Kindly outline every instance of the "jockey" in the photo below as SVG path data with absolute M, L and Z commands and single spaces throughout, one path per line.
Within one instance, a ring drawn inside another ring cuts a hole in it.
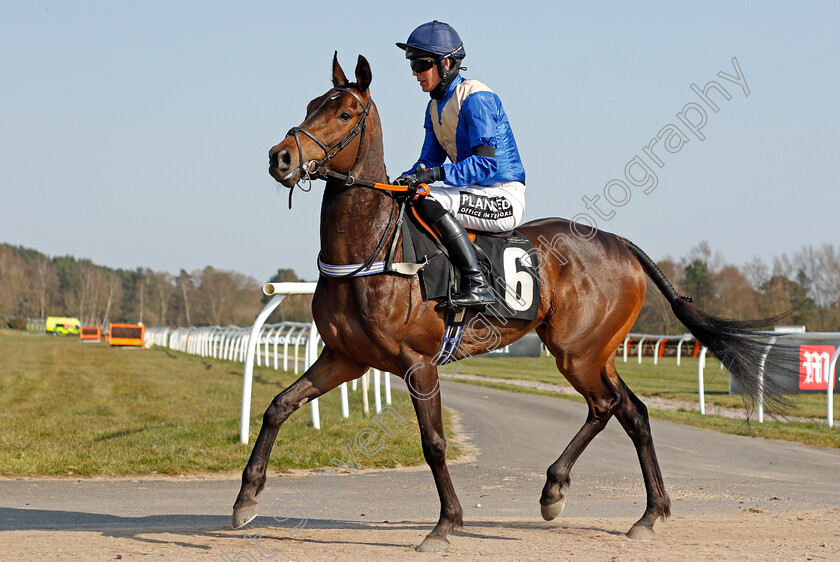
M 458 33 L 446 23 L 434 21 L 416 27 L 405 43 L 397 43 L 409 60 L 413 75 L 431 98 L 425 114 L 425 138 L 418 163 L 395 180 L 395 184 L 413 186 L 441 181 L 445 186 L 430 186 L 431 195 L 416 200 L 415 207 L 421 218 L 427 222 L 446 248 L 453 265 L 461 270 L 461 290 L 452 297 L 452 305 L 460 307 L 484 307 L 495 302 L 493 292 L 480 267 L 473 247 L 464 228 L 481 231 L 502 232 L 513 230 L 521 221 L 524 211 L 525 174 L 511 128 L 499 97 L 486 86 L 475 80 L 466 80 L 458 74 L 466 51 Z M 447 156 L 451 163 L 444 163 Z

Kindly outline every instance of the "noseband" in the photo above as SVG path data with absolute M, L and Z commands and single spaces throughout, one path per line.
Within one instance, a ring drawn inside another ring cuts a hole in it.
M 369 114 L 372 99 L 366 105 L 357 94 L 350 89 L 342 87 L 335 87 L 330 91 L 346 92 L 353 96 L 363 108 L 363 113 L 349 132 L 335 144 L 329 147 L 315 136 L 301 127 L 294 127 L 290 129 L 286 136 L 293 136 L 297 146 L 300 165 L 301 178 L 308 178 L 313 175 L 319 176 L 324 164 L 336 156 L 361 132 L 361 137 L 356 159 L 351 170 L 359 163 L 363 152 L 364 136 L 366 128 L 366 119 Z M 302 156 L 299 133 L 303 133 L 315 142 L 325 153 L 325 157 L 319 161 L 314 160 L 304 163 Z M 291 193 L 290 195 L 290 206 L 291 204 Z

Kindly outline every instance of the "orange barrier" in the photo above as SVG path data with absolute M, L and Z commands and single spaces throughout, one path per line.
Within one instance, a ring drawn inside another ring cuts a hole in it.
M 82 327 L 80 331 L 80 340 L 84 342 L 84 341 L 93 342 L 100 342 L 102 335 L 100 327 Z
M 110 346 L 133 346 L 144 347 L 145 326 L 133 324 L 111 324 L 109 330 L 108 339 Z

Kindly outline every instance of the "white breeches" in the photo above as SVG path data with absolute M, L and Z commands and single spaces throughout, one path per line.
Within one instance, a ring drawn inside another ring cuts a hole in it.
M 442 187 L 430 186 L 431 198 L 437 201 L 467 229 L 488 232 L 503 232 L 513 230 L 521 222 L 525 208 L 525 185 L 520 182 L 504 182 L 486 186 L 473 185 L 462 187 Z

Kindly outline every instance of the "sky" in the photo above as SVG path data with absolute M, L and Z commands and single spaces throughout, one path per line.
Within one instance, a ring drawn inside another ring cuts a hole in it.
M 840 2 L 589 2 L 429 1 L 404 7 L 392 1 L 246 2 L 16 2 L 0 0 L 0 242 L 36 249 L 53 257 L 70 255 L 113 268 L 193 271 L 208 266 L 247 273 L 263 283 L 279 268 L 292 268 L 305 280 L 317 280 L 318 222 L 323 182 L 306 194 L 296 190 L 291 211 L 286 190 L 267 174 L 267 151 L 303 120 L 307 102 L 329 90 L 333 51 L 350 77 L 361 53 L 372 67 L 371 93 L 382 117 L 386 164 L 392 179 L 416 161 L 423 138 L 423 117 L 427 101 L 395 42 L 404 41 L 416 26 L 436 18 L 457 29 L 466 47 L 465 76 L 485 83 L 500 96 L 513 128 L 526 171 L 526 220 L 555 216 L 595 221 L 598 228 L 628 237 L 655 259 L 683 257 L 702 240 L 734 265 L 835 242 L 834 225 L 840 203 L 837 175 L 840 76 Z M 703 88 L 715 80 L 730 98 L 713 89 L 707 93 L 717 113 L 691 88 Z M 678 115 L 698 126 L 693 133 Z

